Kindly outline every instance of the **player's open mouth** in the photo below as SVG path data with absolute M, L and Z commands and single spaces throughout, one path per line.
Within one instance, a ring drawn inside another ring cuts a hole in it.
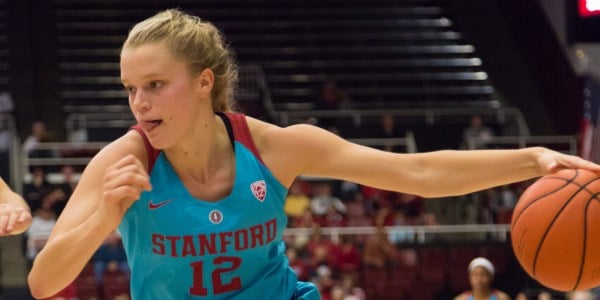
M 144 131 L 149 132 L 153 131 L 153 130 L 161 124 L 162 124 L 162 120 L 158 119 L 160 120 L 154 120 L 144 121 L 140 122 L 140 124 L 144 130 Z

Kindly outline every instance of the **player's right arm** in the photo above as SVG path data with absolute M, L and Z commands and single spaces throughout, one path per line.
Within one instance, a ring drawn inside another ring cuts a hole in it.
M 151 188 L 146 169 L 147 156 L 141 136 L 134 131 L 130 131 L 124 136 L 105 147 L 93 158 L 84 171 L 76 188 L 56 224 L 45 246 L 35 259 L 32 269 L 27 278 L 32 295 L 36 298 L 45 298 L 55 294 L 73 281 L 108 235 L 116 229 L 129 206 L 139 197 L 142 190 L 147 190 Z

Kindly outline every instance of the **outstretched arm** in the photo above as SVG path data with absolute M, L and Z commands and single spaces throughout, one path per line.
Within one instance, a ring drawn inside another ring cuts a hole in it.
M 70 199 L 58 220 L 46 244 L 35 260 L 31 271 L 28 277 L 28 281 L 32 294 L 36 298 L 46 298 L 59 291 L 75 279 L 92 256 L 108 235 L 116 229 L 129 206 L 137 199 L 142 191 L 151 188 L 145 165 L 140 162 L 146 159 L 143 143 L 140 136 L 135 131 L 131 131 L 123 137 L 109 145 L 98 153 L 87 166 L 79 182 Z
M 2 178 L 0 178 L 0 236 L 19 234 L 25 231 L 30 226 L 32 219 L 30 209 L 24 199 L 19 195 L 11 190 Z
M 268 166 L 283 183 L 289 185 L 298 174 L 312 175 L 342 179 L 378 188 L 429 197 L 438 197 L 460 195 L 496 186 L 534 178 L 562 168 L 585 168 L 600 173 L 600 166 L 575 156 L 566 155 L 540 147 L 511 150 L 482 150 L 460 151 L 449 150 L 421 153 L 404 154 L 387 152 L 351 143 L 322 129 L 308 125 L 296 125 L 284 128 L 260 124 L 255 120 L 251 120 L 257 131 L 259 148 L 263 147 L 261 154 Z

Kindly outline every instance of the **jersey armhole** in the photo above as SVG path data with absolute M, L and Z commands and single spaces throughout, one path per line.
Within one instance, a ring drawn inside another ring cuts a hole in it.
M 154 149 L 150 143 L 148 138 L 147 136 L 139 125 L 134 125 L 129 129 L 137 131 L 141 136 L 144 142 L 144 144 L 146 151 L 148 159 L 148 173 L 150 174 L 157 159 L 160 153 L 160 150 Z

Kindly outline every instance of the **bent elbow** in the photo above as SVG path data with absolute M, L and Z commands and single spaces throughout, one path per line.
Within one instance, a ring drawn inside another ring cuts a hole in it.
M 28 276 L 27 280 L 31 295 L 34 299 L 42 299 L 50 297 L 53 295 L 49 289 L 47 285 L 44 280 L 42 280 L 33 271 L 28 274 Z

